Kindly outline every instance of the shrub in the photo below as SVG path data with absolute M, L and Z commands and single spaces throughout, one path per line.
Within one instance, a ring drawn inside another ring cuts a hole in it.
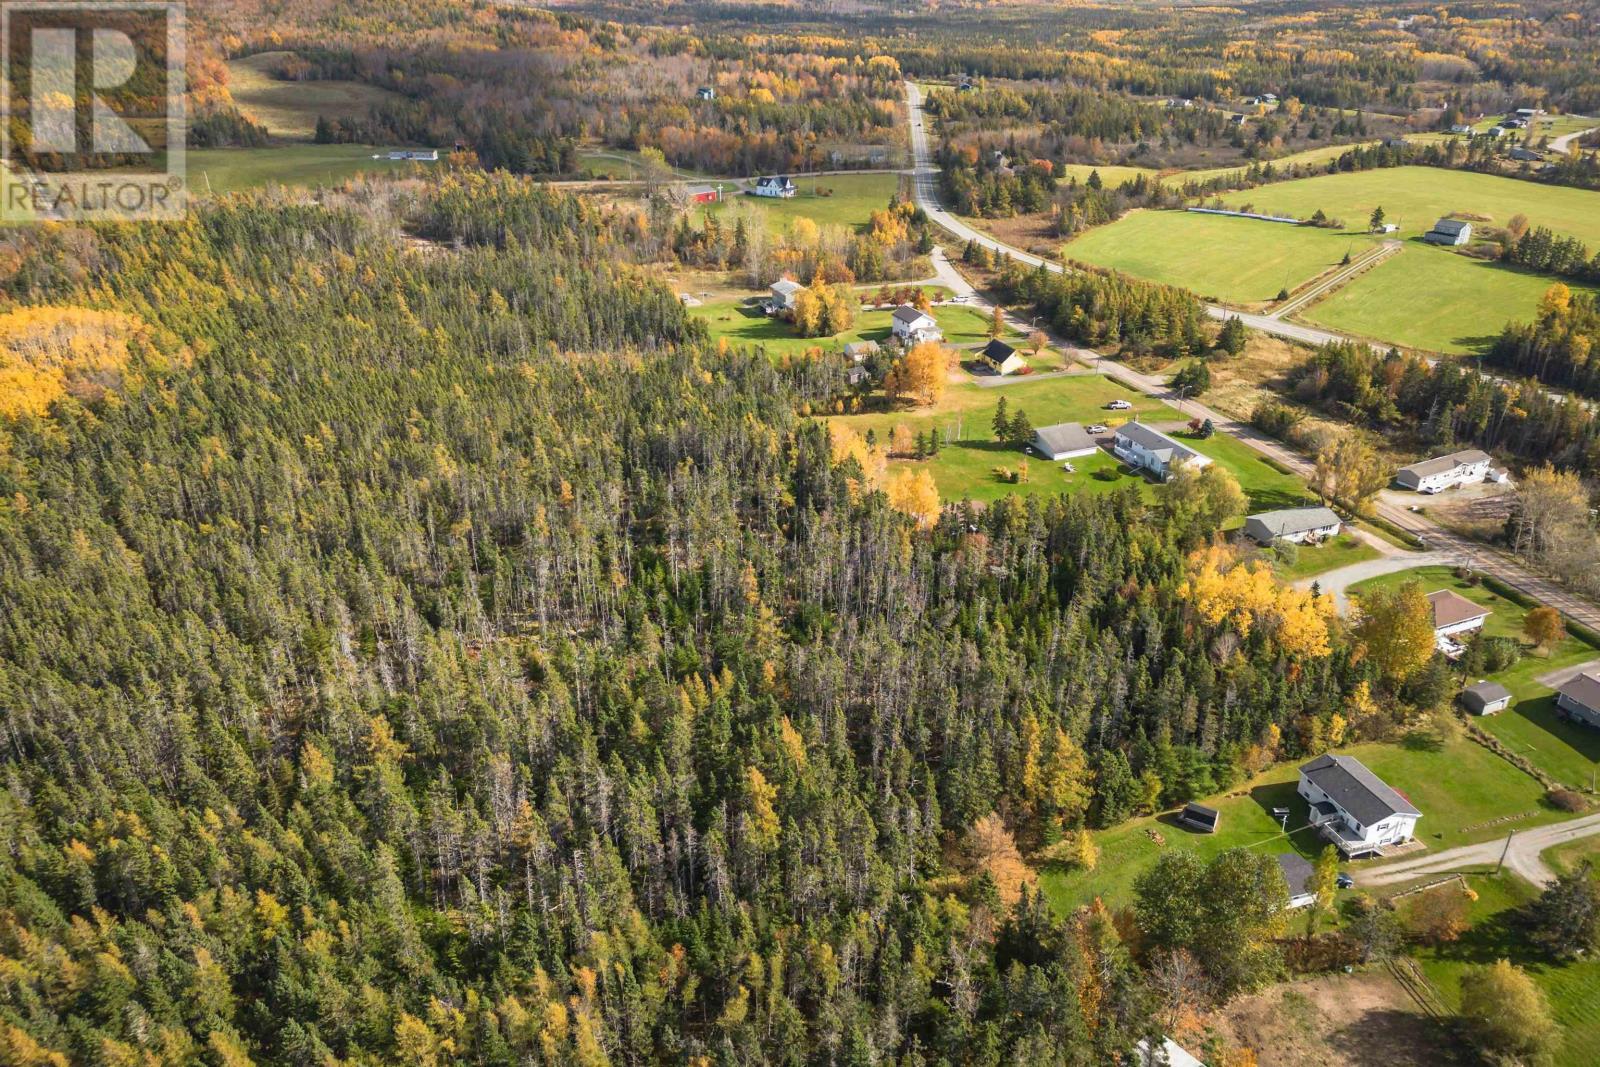
M 1561 811 L 1571 813 L 1581 812 L 1587 809 L 1588 803 L 1583 795 L 1573 790 L 1565 788 L 1555 788 L 1549 790 L 1546 795 L 1546 800 L 1554 807 Z

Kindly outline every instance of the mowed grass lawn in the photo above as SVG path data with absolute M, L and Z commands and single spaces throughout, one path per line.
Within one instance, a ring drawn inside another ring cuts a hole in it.
M 1223 200 L 1231 207 L 1253 204 L 1256 211 L 1307 218 L 1320 208 L 1330 217 L 1342 220 L 1350 230 L 1364 231 L 1374 207 L 1382 206 L 1389 222 L 1400 224 L 1402 236 L 1424 233 L 1441 217 L 1457 211 L 1486 217 L 1491 225 L 1503 227 L 1514 215 L 1524 214 L 1533 226 L 1545 226 L 1561 234 L 1575 236 L 1593 248 L 1600 245 L 1600 192 L 1525 181 L 1502 176 L 1428 167 L 1416 166 L 1324 175 L 1278 183 L 1228 194 Z
M 1385 342 L 1442 353 L 1470 354 L 1486 350 L 1510 320 L 1532 320 L 1541 297 L 1558 279 L 1464 256 L 1413 240 L 1403 250 L 1302 311 L 1297 317 L 1338 331 Z M 1580 292 L 1587 288 L 1568 281 L 1563 283 Z
M 257 148 L 190 149 L 187 155 L 187 169 L 195 192 L 225 193 L 276 184 L 291 186 L 335 185 L 362 174 L 404 173 L 408 168 L 443 165 L 408 163 L 371 158 L 376 150 L 372 146 L 307 144 Z
M 1098 172 L 1105 188 L 1115 188 L 1135 179 L 1140 176 L 1154 177 L 1159 173 L 1154 169 L 1136 166 L 1110 165 L 1068 164 L 1060 168 L 1059 178 L 1064 182 L 1073 177 L 1081 184 L 1086 183 L 1092 173 Z
M 1570 635 L 1543 656 L 1526 647 L 1524 657 L 1510 669 L 1488 677 L 1510 689 L 1515 699 L 1510 709 L 1474 720 L 1481 726 L 1546 773 L 1569 785 L 1588 788 L 1600 756 L 1600 731 L 1562 721 L 1555 716 L 1554 692 L 1536 679 L 1550 672 L 1600 658 L 1600 650 Z M 1414 577 L 1421 581 L 1425 592 L 1448 588 L 1492 611 L 1485 624 L 1487 634 L 1522 639 L 1522 623 L 1528 609 L 1480 585 L 1474 586 L 1456 578 L 1448 567 L 1434 566 L 1400 572 L 1359 583 L 1349 590 L 1356 594 L 1375 587 L 1393 588 Z
M 741 194 L 731 188 L 722 202 L 702 207 L 701 211 L 727 212 L 733 204 L 747 205 L 761 211 L 767 217 L 770 232 L 781 234 L 788 232 L 796 218 L 807 217 L 819 225 L 834 225 L 856 228 L 866 226 L 873 211 L 885 209 L 900 187 L 899 175 L 876 173 L 853 175 L 832 175 L 813 178 L 793 176 L 798 189 L 796 197 L 783 199 Z
M 1297 795 L 1298 762 L 1282 764 L 1224 795 L 1201 800 L 1222 812 L 1218 833 L 1209 835 L 1186 830 L 1175 822 L 1176 811 L 1136 819 L 1094 835 L 1101 850 L 1099 864 L 1093 872 L 1052 866 L 1041 872 L 1041 884 L 1052 904 L 1064 913 L 1099 896 L 1114 907 L 1130 903 L 1133 882 L 1165 849 L 1184 848 L 1206 857 L 1233 847 L 1250 847 L 1272 855 L 1293 850 L 1313 858 L 1326 843 L 1307 828 L 1308 805 Z M 1479 823 L 1536 809 L 1539 815 L 1516 825 L 1525 826 L 1557 820 L 1561 815 L 1542 806 L 1540 784 L 1502 759 L 1464 737 L 1445 740 L 1417 732 L 1395 743 L 1371 743 L 1339 747 L 1336 752 L 1353 756 L 1410 799 L 1424 814 L 1417 827 L 1418 837 L 1430 850 L 1440 850 L 1504 835 L 1504 825 L 1477 828 Z M 1287 837 L 1270 814 L 1273 807 L 1290 808 Z M 1360 886 L 1363 863 L 1346 864 Z M 1149 832 L 1160 833 L 1165 843 L 1158 843 Z
M 805 338 L 798 336 L 793 325 L 778 317 L 766 315 L 761 308 L 762 297 L 751 296 L 734 300 L 713 301 L 688 309 L 689 315 L 706 323 L 713 341 L 726 338 L 731 345 L 762 348 L 770 356 L 798 355 L 813 349 L 838 350 L 848 343 L 861 340 L 884 342 L 891 336 L 892 311 L 857 311 L 853 329 L 828 337 Z M 934 306 L 933 314 L 950 345 L 969 346 L 988 341 L 990 318 L 965 305 Z M 1009 329 L 1006 334 L 1014 343 L 1018 337 Z
M 1063 247 L 1066 258 L 1122 271 L 1135 276 L 1185 288 L 1205 297 L 1242 305 L 1259 305 L 1273 300 L 1281 288 L 1291 290 L 1339 264 L 1352 241 L 1327 231 L 1255 220 L 1172 211 L 1134 211 L 1115 223 L 1092 229 Z
M 1281 581 L 1290 582 L 1315 576 L 1352 564 L 1377 558 L 1380 554 L 1371 544 L 1349 533 L 1345 532 L 1318 545 L 1295 545 L 1295 558 L 1293 564 L 1277 563 L 1275 569 Z
M 1435 947 L 1418 947 L 1414 952 L 1424 972 L 1451 1009 L 1459 1008 L 1462 976 L 1471 968 L 1504 958 L 1525 969 L 1545 993 L 1561 1033 L 1553 1061 L 1556 1067 L 1592 1067 L 1600 1040 L 1600 956 L 1567 963 L 1556 963 L 1530 947 L 1518 924 L 1518 909 L 1535 896 L 1535 889 L 1508 872 L 1497 876 L 1472 874 L 1466 880 L 1478 897 L 1468 905 L 1469 928 L 1455 941 Z M 1427 892 L 1461 892 L 1456 882 Z M 1399 902 L 1403 910 L 1419 900 L 1422 894 Z
M 242 112 L 267 128 L 271 136 L 291 140 L 309 141 L 313 137 L 318 116 L 333 118 L 364 118 L 373 107 L 399 97 L 385 89 L 359 82 L 328 80 L 302 81 L 282 81 L 271 74 L 288 52 L 264 52 L 227 62 L 229 91 Z
M 1134 485 L 1153 498 L 1155 484 L 1105 451 L 1069 460 L 1074 470 L 996 441 L 992 429 L 993 415 L 1003 395 L 1011 412 L 1023 411 L 1035 428 L 1062 422 L 1101 423 L 1113 429 L 1136 414 L 1147 422 L 1170 425 L 1183 417 L 1174 409 L 1098 374 L 1072 374 L 1031 380 L 1021 379 L 993 389 L 970 384 L 951 385 L 937 411 L 912 409 L 844 416 L 834 419 L 864 435 L 870 430 L 885 443 L 896 426 L 904 425 L 914 433 L 936 432 L 946 441 L 937 455 L 925 460 L 895 460 L 893 466 L 926 466 L 945 500 L 992 501 L 1010 493 L 1105 492 Z M 1273 468 L 1258 452 L 1222 433 L 1202 440 L 1168 429 L 1187 444 L 1233 472 L 1250 499 L 1252 510 L 1291 506 L 1310 501 L 1309 489 L 1296 477 Z M 997 476 L 996 468 L 1018 469 L 1026 460 L 1029 480 L 1014 484 Z M 1128 411 L 1109 411 L 1104 405 L 1119 398 L 1135 405 Z

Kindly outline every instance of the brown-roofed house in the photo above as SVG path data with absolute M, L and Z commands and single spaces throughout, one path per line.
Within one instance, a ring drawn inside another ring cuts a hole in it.
M 1445 637 L 1481 628 L 1490 611 L 1482 606 L 1450 590 L 1439 590 L 1428 594 L 1427 598 L 1432 609 L 1436 636 Z

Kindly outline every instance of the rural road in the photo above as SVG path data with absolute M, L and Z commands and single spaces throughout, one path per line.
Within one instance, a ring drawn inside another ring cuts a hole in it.
M 1496 864 L 1506 846 L 1504 836 L 1494 840 L 1423 855 L 1360 871 L 1357 876 L 1358 887 L 1378 887 L 1410 881 L 1432 875 L 1443 875 Z M 1506 855 L 1506 866 L 1536 886 L 1547 885 L 1554 880 L 1554 874 L 1540 858 L 1540 853 L 1552 847 L 1600 833 L 1600 812 L 1564 822 L 1515 832 Z
M 1600 630 L 1600 607 L 1533 572 L 1506 553 L 1452 533 L 1422 515 L 1381 499 L 1376 506 L 1376 515 L 1422 540 L 1426 550 L 1468 565 L 1503 582 L 1531 598 L 1554 607 L 1573 620 Z M 943 207 L 925 123 L 922 90 L 914 82 L 906 81 L 906 100 L 914 163 L 913 184 L 915 203 L 937 224 L 959 239 L 968 240 L 1022 263 L 1061 273 L 1063 265 L 1014 248 L 970 227 Z M 1062 349 L 1139 391 L 1175 403 L 1181 413 L 1192 418 L 1210 418 L 1218 431 L 1229 434 L 1306 479 L 1314 473 L 1311 461 L 1250 426 L 1227 417 L 1191 399 L 1182 401 L 1163 378 L 1144 374 L 1115 361 L 1070 345 Z M 1344 336 L 1259 315 L 1247 314 L 1208 304 L 1207 313 L 1218 320 L 1237 316 L 1248 328 L 1312 345 L 1350 340 Z
M 1321 281 L 1313 284 L 1272 311 L 1267 318 L 1281 320 L 1314 302 L 1327 293 L 1380 263 L 1402 249 L 1401 241 L 1387 240 L 1366 252 Z
M 1349 607 L 1348 588 L 1368 579 L 1419 567 L 1457 562 L 1450 554 L 1439 552 L 1396 552 L 1392 555 L 1353 564 L 1310 578 L 1302 579 L 1294 583 L 1297 588 L 1309 589 L 1314 585 L 1324 594 L 1332 596 L 1342 612 Z

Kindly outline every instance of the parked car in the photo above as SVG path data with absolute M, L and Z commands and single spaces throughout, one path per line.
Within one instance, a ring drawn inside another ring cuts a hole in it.
M 1123 399 L 1117 399 L 1111 401 L 1105 405 L 1108 410 L 1130 410 L 1133 406 L 1131 402 Z
M 1099 435 L 1108 432 L 1106 426 L 1102 424 L 1094 424 L 1087 427 L 1085 432 L 1091 435 Z
M 1338 888 L 1345 889 L 1352 888 L 1355 884 L 1353 877 L 1347 873 L 1341 872 L 1336 876 L 1336 884 Z

